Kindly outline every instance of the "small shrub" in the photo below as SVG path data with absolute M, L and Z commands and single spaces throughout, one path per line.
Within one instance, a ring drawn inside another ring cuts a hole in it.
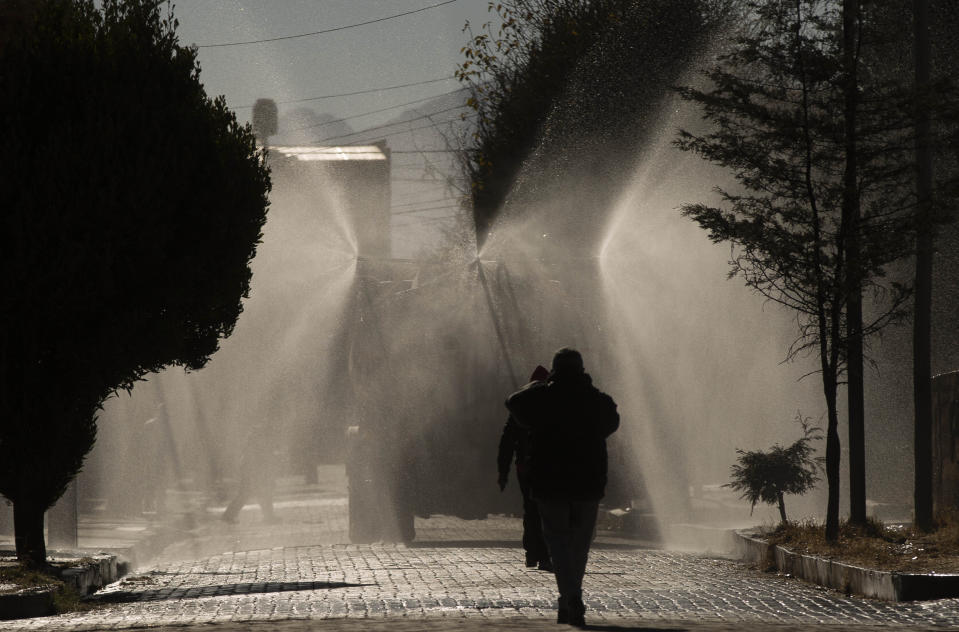
M 809 419 L 797 414 L 796 420 L 803 428 L 803 436 L 785 449 L 777 443 L 766 452 L 737 450 L 738 462 L 731 467 L 732 481 L 723 486 L 742 492 L 741 497 L 751 502 L 751 513 L 759 501 L 772 505 L 777 503 L 782 523 L 788 523 L 784 501 L 784 494 L 801 495 L 814 488 L 819 479 L 820 460 L 814 456 L 815 450 L 812 443 L 822 438 L 821 428 L 809 425 Z

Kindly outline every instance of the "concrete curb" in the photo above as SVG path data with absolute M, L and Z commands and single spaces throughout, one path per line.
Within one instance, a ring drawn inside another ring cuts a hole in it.
M 849 594 L 853 594 L 896 602 L 959 597 L 959 575 L 900 573 L 863 568 L 816 556 L 797 553 L 783 547 L 773 545 L 751 533 L 734 530 L 735 552 L 741 559 L 789 574 L 804 580 Z
M 165 525 L 155 525 L 144 533 L 143 537 L 129 546 L 120 548 L 80 549 L 54 549 L 49 551 L 49 558 L 76 564 L 62 570 L 60 578 L 66 585 L 74 588 L 80 597 L 85 597 L 118 580 L 136 568 L 138 564 L 145 564 L 161 553 L 165 547 L 176 540 L 178 533 L 175 528 Z M 0 595 L 0 621 L 55 615 L 54 600 L 56 590 L 52 588 L 36 588 Z
M 53 599 L 55 590 L 51 588 L 36 588 L 0 595 L 0 620 L 8 620 L 46 616 L 54 614 L 54 608 Z
M 64 569 L 61 574 L 61 580 L 74 588 L 80 596 L 86 596 L 91 594 L 106 585 L 115 582 L 120 577 L 118 560 L 116 555 L 103 553 L 95 553 L 84 555 L 76 566 Z
M 60 579 L 67 587 L 71 587 L 82 597 L 92 594 L 104 586 L 117 580 L 120 576 L 118 562 L 116 555 L 99 552 L 75 551 L 64 551 L 50 551 L 50 557 L 55 560 L 66 561 L 75 565 L 62 569 Z M 0 620 L 6 620 L 55 615 L 54 599 L 58 589 L 53 586 L 27 589 L 11 593 L 0 594 Z

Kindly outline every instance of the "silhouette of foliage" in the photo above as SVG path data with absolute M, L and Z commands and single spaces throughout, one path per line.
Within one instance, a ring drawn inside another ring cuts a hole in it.
M 7 196 L 0 217 L 4 246 L 0 253 L 0 305 L 4 318 L 0 341 L 0 492 L 13 502 L 18 558 L 36 565 L 44 565 L 43 516 L 79 470 L 95 439 L 97 410 L 119 389 L 129 390 L 145 375 L 171 365 L 199 370 L 232 331 L 249 290 L 251 262 L 265 221 L 270 180 L 250 127 L 240 125 L 222 98 L 209 99 L 200 82 L 195 49 L 179 46 L 173 14 L 162 15 L 156 0 L 44 0 L 21 35 L 0 49 L 0 129 L 6 146 L 0 157 L 0 185 Z
M 649 120 L 646 115 L 660 102 L 693 55 L 697 54 L 728 0 L 507 0 L 488 3 L 500 26 L 495 29 L 490 21 L 476 33 L 466 24 L 469 39 L 456 75 L 471 91 L 467 104 L 477 112 L 477 123 L 461 157 L 480 247 L 515 183 L 523 165 L 543 138 L 563 139 L 562 155 L 550 164 L 557 181 L 565 176 L 563 169 L 601 174 L 631 163 L 618 150 L 636 151 Z M 569 106 L 553 120 L 550 118 L 561 101 Z M 588 152 L 602 145 L 602 154 Z
M 733 172 L 738 186 L 717 190 L 720 204 L 685 204 L 681 211 L 706 230 L 711 241 L 731 244 L 730 276 L 741 276 L 749 288 L 796 313 L 800 334 L 788 351 L 788 359 L 807 352 L 818 356 L 828 415 L 826 431 L 827 537 L 838 537 L 840 452 L 838 429 L 837 390 L 847 367 L 846 346 L 849 330 L 845 306 L 851 294 L 863 291 L 871 300 L 869 320 L 856 329 L 865 338 L 904 318 L 912 287 L 886 277 L 888 265 L 913 253 L 915 195 L 913 186 L 914 148 L 911 89 L 883 73 L 885 66 L 872 47 L 878 29 L 867 11 L 861 26 L 867 63 L 858 62 L 855 91 L 858 103 L 854 127 L 860 219 L 855 224 L 843 210 L 849 144 L 843 120 L 847 74 L 843 64 L 842 6 L 825 0 L 759 1 L 747 3 L 751 8 L 746 26 L 706 74 L 706 88 L 685 87 L 680 96 L 702 107 L 706 132 L 682 131 L 675 144 Z M 854 265 L 850 266 L 850 242 L 858 242 Z
M 821 429 L 810 425 L 808 419 L 797 414 L 796 421 L 802 425 L 803 436 L 788 447 L 776 444 L 767 451 L 744 451 L 737 448 L 738 463 L 731 467 L 732 481 L 723 486 L 743 492 L 741 498 L 748 500 L 753 510 L 758 502 L 777 504 L 783 524 L 787 522 L 784 500 L 784 494 L 801 495 L 813 489 L 819 480 L 820 460 L 815 457 L 813 442 L 823 439 Z

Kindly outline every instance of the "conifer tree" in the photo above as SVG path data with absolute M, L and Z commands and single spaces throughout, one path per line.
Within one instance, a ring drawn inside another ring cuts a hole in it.
M 825 469 L 828 488 L 825 535 L 830 539 L 838 538 L 840 453 L 838 429 L 838 388 L 846 370 L 848 333 L 846 302 L 862 289 L 877 298 L 870 319 L 851 331 L 866 338 L 902 315 L 909 288 L 884 279 L 884 265 L 909 253 L 908 242 L 901 237 L 910 228 L 909 139 L 911 135 L 900 89 L 871 79 L 861 68 L 854 76 L 846 72 L 841 4 L 820 0 L 768 0 L 747 3 L 753 19 L 707 74 L 709 88 L 682 88 L 681 96 L 702 106 L 708 129 L 701 135 L 682 130 L 676 145 L 732 170 L 739 185 L 736 190 L 718 190 L 721 204 L 685 204 L 682 212 L 708 232 L 711 241 L 731 243 L 731 276 L 741 276 L 750 288 L 796 313 L 800 334 L 786 353 L 790 359 L 807 352 L 817 354 L 827 412 Z M 849 151 L 855 151 L 856 175 L 862 214 L 858 222 L 850 222 Z M 851 79 L 855 80 L 859 106 L 851 128 L 844 124 Z M 850 241 L 859 247 L 850 271 Z
M 17 556 L 33 566 L 45 565 L 44 514 L 79 470 L 96 437 L 96 414 L 107 397 L 165 366 L 203 367 L 235 325 L 251 280 L 250 264 L 265 221 L 270 180 L 250 127 L 240 125 L 222 98 L 209 99 L 200 82 L 195 49 L 179 46 L 173 15 L 162 16 L 156 0 L 43 0 L 15 36 L 0 51 L 0 126 L 6 150 L 0 155 L 0 184 L 7 197 L 0 213 L 1 254 L 0 309 L 5 322 L 0 330 L 0 493 L 13 502 Z

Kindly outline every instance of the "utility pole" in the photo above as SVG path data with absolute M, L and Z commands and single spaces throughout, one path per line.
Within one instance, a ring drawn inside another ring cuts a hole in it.
M 916 251 L 915 304 L 913 342 L 914 400 L 915 416 L 914 452 L 915 474 L 914 498 L 916 526 L 922 530 L 931 530 L 933 525 L 932 474 L 931 349 L 932 251 L 932 159 L 929 93 L 931 57 L 931 46 L 929 36 L 929 0 L 914 0 L 915 56 L 915 96 L 916 190 L 918 201 L 916 216 Z
M 843 0 L 843 36 L 845 159 L 845 166 L 842 211 L 847 253 L 846 270 L 847 293 L 846 300 L 846 346 L 848 429 L 850 492 L 850 522 L 862 525 L 866 523 L 866 493 L 863 364 L 862 307 L 862 282 L 860 246 L 860 198 L 858 189 L 857 122 L 858 93 L 857 54 L 858 44 L 859 0 Z

